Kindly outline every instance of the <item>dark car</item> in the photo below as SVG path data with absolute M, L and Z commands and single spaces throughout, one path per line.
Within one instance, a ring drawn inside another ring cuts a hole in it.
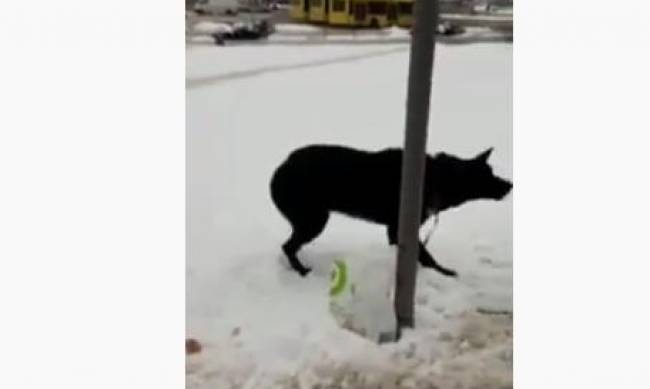
M 270 25 L 267 20 L 259 20 L 259 21 L 239 23 L 234 24 L 233 27 L 232 37 L 229 39 L 234 39 L 251 40 L 263 38 L 267 36 L 271 33 Z
M 465 28 L 459 25 L 455 24 L 446 21 L 440 23 L 437 28 L 437 35 L 447 36 L 458 35 L 463 33 L 466 31 Z M 412 26 L 409 32 L 412 36 L 413 32 L 413 29 Z
M 259 21 L 243 22 L 237 22 L 232 25 L 232 31 L 228 32 L 221 32 L 213 34 L 213 38 L 215 39 L 215 43 L 222 45 L 227 40 L 255 40 L 267 37 L 272 31 L 272 27 L 267 20 L 257 20 Z
M 447 21 L 440 23 L 438 27 L 438 33 L 441 35 L 446 35 L 446 36 L 462 34 L 465 30 L 463 27 L 455 24 L 453 24 Z

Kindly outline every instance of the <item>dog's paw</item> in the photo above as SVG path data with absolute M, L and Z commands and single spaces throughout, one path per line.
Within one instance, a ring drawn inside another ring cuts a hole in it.
M 423 267 L 432 269 L 448 277 L 454 277 L 452 278 L 458 277 L 458 275 L 456 271 L 443 267 L 436 263 L 432 264 L 423 264 Z
M 441 268 L 439 270 L 443 275 L 454 278 L 457 278 L 458 276 L 457 272 L 455 271 L 454 270 Z
M 302 277 L 306 277 L 311 271 L 312 269 L 310 268 L 304 267 L 300 269 L 296 269 L 296 270 Z

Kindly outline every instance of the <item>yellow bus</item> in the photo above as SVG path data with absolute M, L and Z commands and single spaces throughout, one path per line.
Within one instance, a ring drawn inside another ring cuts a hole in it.
M 413 23 L 413 14 L 414 0 L 396 0 L 397 12 L 397 25 L 401 27 L 411 27 Z
M 355 27 L 372 27 L 376 28 L 389 26 L 398 23 L 399 17 L 398 18 L 399 1 L 408 4 L 414 0 L 292 0 L 291 4 L 290 15 L 294 20 L 321 23 L 325 23 L 333 25 Z M 407 17 L 403 15 L 403 19 L 406 23 Z
M 289 15 L 291 19 L 298 21 L 307 21 L 308 19 L 310 0 L 291 0 L 291 5 L 289 11 Z
M 396 5 L 394 0 L 349 0 L 353 16 L 352 25 L 366 27 L 372 27 L 376 28 L 389 26 L 395 23 L 397 18 L 396 11 Z
M 330 0 L 302 0 L 309 2 L 309 7 L 308 20 L 312 22 L 321 23 L 327 23 L 328 21 L 329 6 Z
M 352 17 L 351 6 L 351 1 L 341 0 L 332 0 L 332 5 L 329 11 L 329 15 L 328 20 L 329 24 L 343 26 L 349 26 L 351 22 Z

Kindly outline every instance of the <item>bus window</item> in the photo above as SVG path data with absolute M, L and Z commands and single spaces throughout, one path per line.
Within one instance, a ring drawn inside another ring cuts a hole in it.
M 366 4 L 360 3 L 359 3 L 355 5 L 355 20 L 363 22 L 366 18 L 367 13 Z
M 345 10 L 345 0 L 333 0 L 332 5 L 332 11 L 337 12 L 344 12 Z
M 399 3 L 398 4 L 398 10 L 399 14 L 404 15 L 411 15 L 413 11 L 413 3 L 409 3 L 401 2 Z
M 397 19 L 397 8 L 395 4 L 391 3 L 389 5 L 388 3 L 387 16 L 387 20 L 392 21 L 396 21 Z
M 380 15 L 386 14 L 387 10 L 387 4 L 386 2 L 378 1 L 372 1 L 368 2 L 368 12 L 369 14 Z

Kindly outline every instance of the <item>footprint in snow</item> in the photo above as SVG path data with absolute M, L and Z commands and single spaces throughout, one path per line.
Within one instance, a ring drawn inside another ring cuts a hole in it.
M 497 261 L 489 257 L 485 256 L 480 256 L 478 259 L 479 263 L 486 266 L 497 269 L 511 267 L 511 265 L 509 262 L 505 262 Z
M 494 253 L 494 249 L 492 245 L 487 243 L 474 243 L 473 248 L 474 252 L 480 254 L 490 254 Z

